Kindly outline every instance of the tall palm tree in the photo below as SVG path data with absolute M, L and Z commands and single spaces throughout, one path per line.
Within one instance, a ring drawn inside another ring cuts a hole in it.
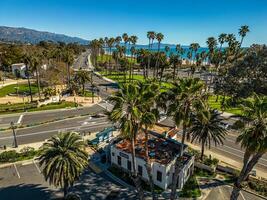
M 153 42 L 156 36 L 156 33 L 153 31 L 148 31 L 147 33 L 147 37 L 149 40 L 149 44 L 148 48 L 150 52 L 150 54 L 148 58 L 147 69 L 145 71 L 146 79 L 148 76 L 148 71 L 150 68 L 151 55 L 151 51 L 153 46 Z
M 151 193 L 152 193 L 152 200 L 156 199 L 156 197 L 154 189 L 154 184 L 152 174 L 152 168 L 149 155 L 148 142 L 148 128 L 150 128 L 154 126 L 159 118 L 159 114 L 158 110 L 155 105 L 157 104 L 160 94 L 160 87 L 158 83 L 154 82 L 147 82 L 141 85 L 140 93 L 144 101 L 146 102 L 145 106 L 143 106 L 141 116 L 140 125 L 145 135 L 145 152 L 146 168 L 149 180 Z
M 41 56 L 40 54 L 36 56 L 34 56 L 32 57 L 31 62 L 32 70 L 34 70 L 36 75 L 36 81 L 38 90 L 38 94 L 39 100 L 41 99 L 40 88 L 40 82 L 39 69 L 41 62 Z
M 131 145 L 132 163 L 133 169 L 132 178 L 136 186 L 140 199 L 144 198 L 143 190 L 140 186 L 140 179 L 137 174 L 136 164 L 135 145 L 135 140 L 140 129 L 140 119 L 142 110 L 147 102 L 143 100 L 142 96 L 140 92 L 140 83 L 133 82 L 131 83 L 126 83 L 121 85 L 121 89 L 107 99 L 114 103 L 114 106 L 112 110 L 109 114 L 110 120 L 114 122 L 119 124 L 119 129 L 123 137 L 131 141 Z
M 227 34 L 223 33 L 221 33 L 218 38 L 218 40 L 220 44 L 220 49 L 219 47 L 220 51 L 221 51 L 223 44 L 226 42 Z
M 127 53 L 127 44 L 129 41 L 129 37 L 127 33 L 123 33 L 122 36 L 122 38 L 124 42 L 124 46 L 126 50 Z M 126 56 L 126 55 L 125 54 L 125 56 Z
M 156 76 L 157 78 L 158 74 L 158 70 L 159 66 L 158 65 L 159 55 L 161 43 L 164 38 L 164 35 L 161 33 L 157 33 L 156 35 L 156 39 L 158 42 L 157 57 L 156 63 L 156 67 L 155 67 L 153 76 L 155 77 Z M 156 73 L 155 71 L 156 69 Z
M 209 59 L 209 64 L 213 63 L 212 62 L 213 57 L 215 49 L 216 49 L 217 44 L 217 40 L 213 37 L 209 37 L 206 42 L 209 49 L 209 57 L 208 55 Z
M 28 82 L 28 86 L 30 95 L 31 102 L 33 101 L 32 88 L 31 89 L 30 74 L 30 69 L 28 69 L 32 66 L 30 66 L 32 62 L 31 63 L 32 58 L 29 54 L 25 54 L 24 56 L 23 54 L 23 60 L 26 66 L 26 73 Z
M 245 25 L 241 26 L 241 28 L 239 30 L 239 35 L 241 36 L 240 47 L 242 46 L 243 40 L 247 34 L 250 30 L 249 31 L 249 26 Z
M 88 71 L 80 70 L 75 74 L 74 78 L 74 82 L 75 80 L 78 84 L 82 86 L 82 92 L 84 96 L 85 93 L 85 85 L 87 82 L 91 82 L 91 77 Z
M 114 44 L 115 40 L 112 36 L 111 38 L 109 38 L 107 45 L 109 49 L 109 69 L 113 68 L 111 66 L 112 52 L 112 48 Z
M 171 53 L 170 58 L 170 64 L 174 65 L 173 66 L 173 80 L 175 80 L 176 75 L 176 71 L 177 65 L 182 61 L 179 59 L 179 55 L 174 55 L 176 54 Z
M 71 78 L 70 71 L 70 66 L 73 64 L 74 60 L 74 54 L 71 50 L 65 49 L 64 53 L 63 57 L 64 55 L 64 62 L 66 63 L 67 67 L 67 80 L 68 86 L 69 86 Z
M 57 187 L 62 187 L 64 192 L 64 197 L 66 197 L 69 187 L 73 185 L 75 180 L 77 180 L 87 165 L 88 163 L 88 155 L 84 149 L 85 148 L 85 144 L 81 137 L 77 133 L 73 132 L 67 133 L 61 133 L 53 137 L 46 142 L 43 146 L 41 150 L 41 154 L 39 158 L 40 164 L 43 167 L 42 172 L 45 178 L 45 180 Z
M 210 147 L 212 141 L 214 142 L 215 146 L 218 144 L 223 144 L 223 140 L 225 139 L 226 131 L 227 133 L 226 129 L 221 126 L 222 118 L 221 118 L 219 113 L 214 110 L 208 109 L 210 108 L 206 108 L 201 111 L 194 114 L 193 116 L 191 129 L 189 131 L 192 137 L 191 142 L 194 142 L 196 139 L 201 145 L 201 160 L 203 160 L 204 151 L 206 146 Z
M 242 182 L 247 179 L 248 175 L 259 160 L 267 151 L 267 97 L 261 97 L 255 94 L 254 93 L 254 97 L 253 101 L 246 101 L 243 104 L 244 113 L 251 121 L 237 138 L 236 142 L 241 143 L 241 147 L 245 150 L 243 161 L 243 166 L 238 178 L 234 184 L 233 190 L 230 199 L 233 200 L 237 200 L 239 195 L 242 188 Z
M 176 188 L 178 177 L 181 167 L 179 160 L 179 158 L 183 155 L 184 151 L 184 145 L 186 136 L 191 123 L 191 119 L 192 113 L 198 109 L 202 108 L 203 101 L 203 96 L 202 91 L 204 86 L 200 79 L 196 78 L 186 78 L 181 80 L 180 78 L 178 82 L 174 82 L 172 87 L 167 94 L 169 100 L 168 115 L 173 117 L 173 119 L 177 127 L 182 126 L 183 132 L 182 134 L 181 149 L 175 163 L 175 170 L 172 183 L 171 192 L 171 198 L 172 200 L 176 198 Z
M 133 66 L 135 62 L 134 63 L 133 58 L 136 52 L 136 50 L 135 46 L 137 42 L 138 38 L 137 36 L 133 35 L 131 37 L 130 35 L 130 40 L 132 44 L 132 47 L 130 49 L 131 54 L 131 58 L 132 62 L 130 64 L 130 69 L 129 78 L 132 79 L 133 77 L 132 78 L 133 74 Z

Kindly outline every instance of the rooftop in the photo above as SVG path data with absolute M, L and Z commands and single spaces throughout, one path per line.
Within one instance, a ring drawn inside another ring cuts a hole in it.
M 155 132 L 151 131 L 150 131 L 148 143 L 149 154 L 151 162 L 157 162 L 161 164 L 165 165 L 169 163 L 179 154 L 181 147 L 181 143 L 171 139 L 165 138 L 161 135 Z M 138 135 L 135 146 L 136 146 L 135 153 L 136 151 L 136 156 L 140 158 L 145 159 L 145 138 L 143 132 L 142 134 L 138 134 Z M 131 146 L 131 141 L 126 139 L 125 139 L 116 144 L 117 148 L 128 153 L 132 153 Z M 187 160 L 185 155 L 184 159 Z

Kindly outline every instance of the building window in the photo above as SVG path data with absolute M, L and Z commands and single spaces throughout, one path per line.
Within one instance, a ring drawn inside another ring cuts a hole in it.
M 119 166 L 121 166 L 121 157 L 119 156 L 117 156 L 117 161 Z
M 112 154 L 113 157 L 115 155 L 113 151 Z
M 162 180 L 162 172 L 158 171 L 157 172 L 157 181 L 161 182 Z
M 130 172 L 131 170 L 131 161 L 128 160 L 127 163 L 127 168 Z
M 138 173 L 141 177 L 143 173 L 143 171 L 142 166 L 138 165 Z

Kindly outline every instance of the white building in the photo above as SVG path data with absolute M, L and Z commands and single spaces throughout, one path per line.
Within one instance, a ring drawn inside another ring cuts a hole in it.
M 17 64 L 13 64 L 11 65 L 12 73 L 17 77 L 25 78 L 27 77 L 26 74 L 26 65 L 23 63 L 15 63 Z
M 180 143 L 172 139 L 163 137 L 159 134 L 154 132 L 150 132 L 148 141 L 149 151 L 150 160 L 152 168 L 152 176 L 154 184 L 165 190 L 172 184 L 172 180 L 174 172 L 174 167 L 175 161 L 179 154 L 181 147 Z M 131 142 L 128 140 L 124 140 L 112 145 L 110 150 L 111 158 L 111 164 L 117 166 L 123 170 L 128 172 L 133 170 L 132 161 L 131 146 Z M 136 148 L 136 168 L 138 173 L 142 178 L 145 182 L 149 180 L 146 168 L 145 153 L 145 144 L 144 135 L 139 135 L 137 139 Z M 194 157 L 186 153 L 187 147 L 185 144 L 185 152 L 182 158 L 183 162 L 183 167 L 179 174 L 177 188 L 180 190 L 193 172 L 194 166 Z

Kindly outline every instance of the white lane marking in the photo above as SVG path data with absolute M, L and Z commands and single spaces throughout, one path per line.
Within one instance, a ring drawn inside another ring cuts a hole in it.
M 244 196 L 243 195 L 242 191 L 240 191 L 240 196 L 241 196 L 243 200 L 246 200 Z
M 18 177 L 20 180 L 20 175 L 15 164 L 16 163 L 13 164 Z
M 36 163 L 34 159 L 33 162 L 39 173 L 41 173 L 41 171 L 37 164 Z
M 43 131 L 26 134 L 20 135 L 15 136 L 18 138 L 21 137 L 25 137 L 33 135 L 37 135 L 47 133 L 58 131 L 62 131 L 62 129 L 57 129 L 53 130 Z M 106 121 L 108 122 L 103 122 L 95 124 L 91 124 L 86 126 L 81 127 L 84 128 L 82 129 L 91 127 L 96 126 L 100 126 L 105 124 L 109 124 L 111 122 Z M 72 130 L 76 130 L 78 126 L 76 126 L 72 127 L 64 128 L 64 131 Z M 5 137 L 1 137 L 0 140 L 11 139 L 14 137 L 12 136 L 9 136 Z
M 20 115 L 19 120 L 18 118 L 17 124 L 20 124 L 24 115 L 22 115 L 24 114 Z

